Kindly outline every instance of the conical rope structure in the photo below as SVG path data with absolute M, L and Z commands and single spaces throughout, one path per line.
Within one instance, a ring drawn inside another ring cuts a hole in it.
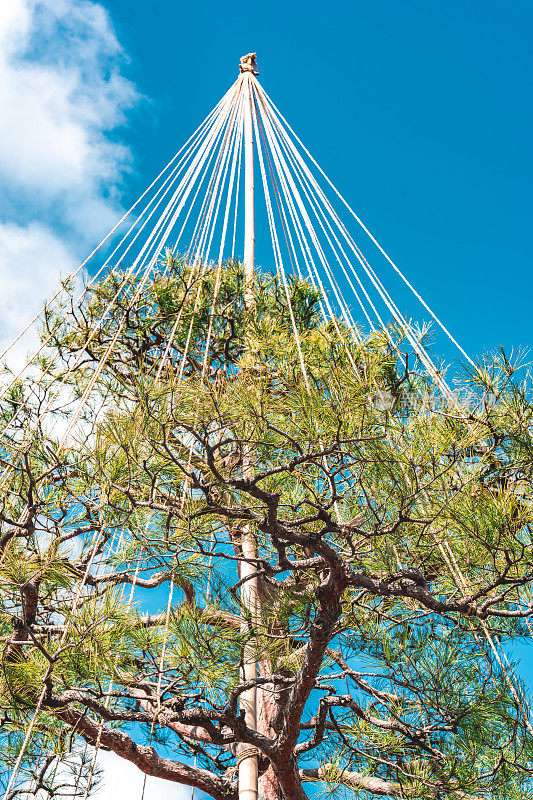
M 412 325 L 387 287 L 393 276 L 455 348 L 483 386 L 484 376 L 326 176 L 259 83 L 255 53 L 242 57 L 239 77 L 182 148 L 92 253 L 66 280 L 40 313 L 1 355 L 10 364 L 0 395 L 3 404 L 0 487 L 2 499 L 0 568 L 17 538 L 35 537 L 35 565 L 46 549 L 44 533 L 38 537 L 39 516 L 70 468 L 73 475 L 47 526 L 53 539 L 55 524 L 61 541 L 78 540 L 81 556 L 70 607 L 57 608 L 41 630 L 22 590 L 23 618 L 6 644 L 5 654 L 18 653 L 31 643 L 46 653 L 39 637 L 58 635 L 57 645 L 32 706 L 5 793 L 6 800 L 18 786 L 18 773 L 31 741 L 41 730 L 40 717 L 48 708 L 51 680 L 57 659 L 75 633 L 71 628 L 90 588 L 105 586 L 113 558 L 130 566 L 109 580 L 109 587 L 130 586 L 127 610 L 131 610 L 138 591 L 158 584 L 148 555 L 129 562 L 128 540 L 118 510 L 114 527 L 99 524 L 103 504 L 111 501 L 112 483 L 104 499 L 74 476 L 83 469 L 72 454 L 100 436 L 100 423 L 118 408 L 136 414 L 125 375 L 130 356 L 136 363 L 141 396 L 165 404 L 159 385 L 170 380 L 174 395 L 184 388 L 193 364 L 199 385 L 220 380 L 211 348 L 224 291 L 224 271 L 229 263 L 243 286 L 243 314 L 254 309 L 260 272 L 255 263 L 273 261 L 279 306 L 284 308 L 287 341 L 294 347 L 305 392 L 313 393 L 313 378 L 295 304 L 295 287 L 305 284 L 315 293 L 322 323 L 333 331 L 355 376 L 361 374 L 355 350 L 372 334 L 386 344 L 398 364 L 402 362 L 401 342 L 407 343 L 411 365 L 405 356 L 405 372 L 416 371 L 421 402 L 427 386 L 438 396 L 437 401 L 461 419 L 469 417 L 426 346 L 427 328 Z M 261 636 L 266 614 L 258 583 L 262 563 L 252 524 L 240 519 L 228 540 L 238 575 L 236 587 L 242 612 L 237 624 L 242 639 L 240 707 L 249 730 L 256 731 L 264 697 L 261 681 Z M 152 745 L 159 716 L 167 712 L 164 682 L 167 640 L 174 616 L 173 599 L 178 589 L 188 598 L 189 585 L 175 573 L 166 574 L 170 590 L 163 613 L 146 615 L 146 628 L 159 630 L 161 644 L 154 683 L 137 690 L 138 708 L 152 714 L 148 746 Z M 475 634 L 491 676 L 496 661 L 529 734 L 533 735 L 530 704 L 496 635 L 483 615 Z M 182 480 L 177 506 L 183 519 L 198 490 L 195 481 L 198 442 L 193 433 L 200 414 L 198 399 L 189 428 L 181 428 Z M 433 543 L 455 587 L 458 607 L 473 608 L 477 589 L 463 572 L 445 532 L 431 533 Z M 114 680 L 108 681 L 99 725 L 65 710 L 61 720 L 95 744 L 84 792 L 87 797 L 115 688 Z M 257 800 L 261 753 L 255 743 L 241 742 L 235 752 L 240 800 Z M 152 488 L 138 505 L 139 540 L 149 540 L 161 515 L 165 488 L 154 472 Z M 203 614 L 207 622 L 224 617 L 224 610 L 210 609 L 211 566 L 222 545 L 214 536 L 200 547 L 207 573 Z M 254 445 L 250 443 L 241 451 L 241 484 L 254 483 Z M 248 334 L 235 372 L 257 369 L 253 337 Z M 392 397 L 377 383 L 367 402 L 388 414 Z M 164 334 L 149 325 L 154 303 L 170 308 Z M 181 305 L 157 293 L 171 279 L 182 294 Z M 126 351 L 132 318 L 145 337 Z M 32 351 L 25 363 L 8 360 L 26 341 Z M 202 788 L 195 757 L 195 766 L 182 782 Z M 80 508 L 95 522 L 78 528 L 74 508 Z M 528 621 L 532 602 L 524 600 L 515 613 Z M 342 509 L 333 491 L 336 524 L 344 525 Z M 418 505 L 430 515 L 431 499 L 422 493 Z M 59 368 L 51 356 L 59 341 L 63 362 Z M 29 466 L 29 453 L 38 454 L 39 468 Z M 39 575 L 26 584 L 38 587 Z M 207 291 L 211 310 L 205 313 Z M 35 330 L 42 327 L 37 346 Z M 117 654 L 112 671 L 119 670 Z

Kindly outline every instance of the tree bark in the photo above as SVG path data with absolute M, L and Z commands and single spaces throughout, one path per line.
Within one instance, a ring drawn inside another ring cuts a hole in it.
M 55 714 L 93 746 L 100 737 L 100 746 L 108 749 L 134 764 L 145 774 L 199 789 L 217 800 L 237 800 L 238 794 L 236 782 L 199 768 L 159 756 L 153 747 L 136 744 L 129 736 L 121 731 L 102 726 L 100 731 L 101 726 L 82 713 L 71 709 L 57 709 Z

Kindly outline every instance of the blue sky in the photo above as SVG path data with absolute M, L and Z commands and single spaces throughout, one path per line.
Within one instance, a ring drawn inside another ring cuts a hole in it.
M 79 263 L 187 138 L 236 77 L 239 57 L 252 49 L 258 52 L 261 82 L 319 162 L 438 315 L 473 357 L 497 347 L 531 347 L 531 295 L 533 287 L 531 247 L 533 110 L 531 102 L 533 5 L 529 2 L 461 1 L 354 2 L 184 3 L 173 0 L 0 0 L 0 342 L 9 340 L 23 325 L 30 311 L 52 293 L 59 277 Z M 108 768 L 108 796 L 116 796 L 133 778 L 123 765 Z
M 58 262 L 63 273 L 85 255 L 195 128 L 236 76 L 239 55 L 252 49 L 258 52 L 262 83 L 323 167 L 420 292 L 473 356 L 498 346 L 530 346 L 529 322 L 531 278 L 530 232 L 532 159 L 531 60 L 529 38 L 533 20 L 531 3 L 475 2 L 317 2 L 222 4 L 208 0 L 200 5 L 161 0 L 150 5 L 136 0 L 14 0 L 0 11 L 8 51 L 1 58 L 13 78 L 12 97 L 0 96 L 7 111 L 0 125 L 0 274 L 9 285 L 6 261 L 13 263 L 13 249 L 26 264 L 38 252 L 39 266 L 25 268 L 26 279 L 16 298 L 34 300 L 52 292 Z M 37 247 L 22 245 L 28 227 Z
M 470 353 L 475 355 L 502 344 L 507 348 L 531 345 L 531 179 L 533 174 L 530 34 L 533 27 L 533 5 L 525 2 L 340 2 L 249 3 L 232 6 L 208 0 L 200 5 L 157 1 L 147 13 L 146 3 L 108 0 L 108 7 L 122 43 L 132 60 L 126 72 L 150 102 L 141 103 L 125 135 L 135 154 L 138 171 L 133 182 L 140 187 L 222 94 L 235 75 L 239 55 L 252 49 L 258 52 L 262 83 L 326 171 L 405 272 Z

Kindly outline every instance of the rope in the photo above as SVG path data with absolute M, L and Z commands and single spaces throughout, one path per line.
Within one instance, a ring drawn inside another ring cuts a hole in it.
M 103 323 L 107 315 L 114 306 L 122 288 L 126 285 L 128 279 L 135 269 L 135 262 L 124 277 L 122 283 L 98 322 L 93 328 L 85 344 L 85 348 L 90 342 Z M 156 205 L 122 255 L 112 270 L 110 274 L 116 271 L 116 270 L 143 230 L 168 192 L 174 180 L 172 182 L 163 194 Z M 151 235 L 153 237 L 162 224 L 161 220 L 168 216 L 169 210 L 175 202 L 175 197 L 180 193 L 180 186 L 164 211 L 162 216 L 158 221 Z M 12 417 L 0 433 L 0 436 L 4 434 L 9 426 L 17 417 L 26 405 L 24 401 L 19 407 Z M 66 374 L 60 386 L 60 390 L 71 373 L 76 367 L 83 356 L 84 350 L 79 353 L 79 358 L 71 367 Z M 5 397 L 8 391 L 14 384 L 18 378 L 22 375 L 29 365 L 28 363 L 6 389 L 3 396 Z M 98 275 L 117 251 L 126 237 L 125 236 L 106 261 L 99 271 Z M 88 284 L 76 302 L 77 305 L 83 298 L 91 284 L 95 281 L 97 276 Z M 31 359 L 29 363 L 43 350 L 45 345 L 49 342 L 52 337 L 51 334 Z M 41 383 L 50 368 L 48 368 L 41 373 L 37 386 Z M 141 250 L 138 258 L 141 267 L 143 262 L 142 256 L 145 250 Z M 179 164 L 165 183 L 171 180 L 178 169 L 180 165 Z M 58 394 L 52 398 L 49 407 L 57 398 Z M 165 185 L 164 183 L 158 193 L 164 189 Z M 43 416 L 48 410 L 48 406 L 43 412 Z M 188 157 L 189 151 L 188 150 L 184 158 Z M 149 202 L 152 203 L 155 197 Z
M 325 270 L 346 323 L 348 327 L 356 327 L 347 306 L 343 299 L 338 286 L 310 220 L 287 164 L 278 146 L 260 94 L 257 93 L 260 108 L 262 112 L 261 118 L 284 193 L 285 200 L 291 212 L 291 217 L 296 229 L 300 234 L 309 260 L 314 269 L 315 275 L 327 304 L 330 318 L 334 316 L 321 280 L 312 257 L 309 245 L 305 236 L 290 193 L 292 193 L 303 222 L 309 232 L 311 240 L 316 250 L 322 265 Z M 352 290 L 356 293 L 352 284 L 350 283 Z
M 273 111 L 284 124 L 314 165 L 318 170 L 341 201 L 373 243 L 397 273 L 408 288 L 427 311 L 464 357 L 469 362 L 472 367 L 476 368 L 476 365 L 455 339 L 446 327 L 434 313 L 392 260 L 361 220 L 342 195 L 334 185 L 298 137 L 294 131 L 262 87 L 259 88 L 265 97 Z
M 436 381 L 440 387 L 449 397 L 450 393 L 449 390 L 431 361 L 424 350 L 414 340 L 410 334 L 409 327 L 389 295 L 360 251 L 357 247 L 336 215 L 335 214 L 334 219 L 338 220 L 341 231 L 345 232 L 346 237 L 353 248 L 356 256 L 365 270 L 387 306 L 393 315 L 402 325 L 405 329 L 409 338 L 415 349 L 429 373 Z M 506 668 L 483 621 L 481 621 L 481 626 L 498 663 L 505 677 L 511 692 L 523 717 L 528 730 L 533 733 L 528 717 L 525 712 L 517 692 L 509 676 Z M 441 327 L 448 335 L 464 356 L 468 359 L 469 363 L 473 364 L 472 361 L 457 343 L 431 311 L 433 318 L 438 322 Z M 308 219 L 305 209 L 301 203 L 300 210 L 304 219 Z M 311 156 L 291 129 L 290 130 L 309 157 Z M 255 83 L 259 96 L 263 90 L 259 86 L 256 80 Z M 502 649 L 503 655 L 509 666 L 511 666 Z M 510 670 L 516 682 L 516 677 L 511 668 Z M 430 311 L 429 307 L 422 301 L 425 308 Z M 276 148 L 272 146 L 273 154 L 276 152 Z M 366 233 L 371 236 L 366 228 L 363 227 Z M 327 177 L 325 176 L 331 186 L 335 189 Z M 278 170 L 280 169 L 280 161 L 278 161 Z M 387 256 L 387 260 L 392 264 L 391 260 Z M 415 291 L 415 295 L 421 300 L 419 296 Z M 383 250 L 379 248 L 384 255 L 386 255 Z M 378 243 L 371 237 L 376 245 Z M 272 145 L 272 139 L 270 139 L 271 147 Z M 531 710 L 528 704 L 528 710 Z M 281 169 L 283 165 L 281 162 Z M 359 222 L 361 221 L 356 217 Z M 395 269 L 399 272 L 398 268 Z M 408 284 L 411 289 L 413 288 Z M 353 285 L 351 287 L 353 291 Z
M 184 218 L 172 250 L 172 258 L 192 216 L 195 221 L 187 250 L 187 262 L 191 268 L 186 292 L 199 278 L 192 315 L 177 377 L 177 387 L 181 385 L 200 297 L 203 277 L 214 243 L 217 226 L 221 226 L 211 312 L 202 365 L 201 382 L 205 380 L 232 202 L 234 207 L 231 253 L 234 258 L 238 219 L 245 102 L 250 102 L 271 242 L 277 274 L 282 281 L 304 383 L 309 393 L 310 387 L 290 293 L 272 200 L 273 193 L 291 267 L 302 280 L 303 265 L 313 286 L 320 288 L 322 318 L 332 320 L 355 369 L 349 346 L 341 332 L 324 283 L 330 286 L 344 321 L 357 339 L 358 333 L 350 310 L 327 256 L 331 252 L 371 329 L 375 330 L 374 318 L 396 347 L 367 288 L 376 295 L 401 328 L 424 368 L 446 398 L 453 395 L 428 353 L 330 202 L 302 154 L 304 153 L 385 259 L 462 355 L 475 368 L 473 362 L 395 264 L 319 166 L 250 72 L 243 73 L 164 169 L 69 279 L 73 279 L 103 246 L 166 174 L 164 181 L 110 255 L 71 306 L 80 308 L 90 289 L 117 253 L 122 253 L 106 278 L 115 273 L 141 236 L 162 204 L 164 209 L 144 240 L 139 241 L 139 250 L 107 305 L 91 328 L 76 358 L 70 363 L 57 388 L 37 416 L 35 426 L 29 426 L 19 447 L 28 446 L 36 426 L 40 425 L 64 390 L 67 380 L 79 366 L 92 340 L 115 310 L 122 293 L 127 291 L 130 279 L 138 280 L 105 350 L 98 361 L 56 449 L 58 455 L 65 449 L 125 326 L 130 311 L 137 305 L 154 267 L 184 211 Z M 494 641 L 483 619 L 479 623 L 531 735 L 530 706 L 499 640 Z M 157 706 L 151 723 L 150 742 L 162 704 L 162 683 L 175 578 L 170 581 L 157 684 Z M 460 592 L 471 591 L 447 541 L 444 545 L 434 537 L 452 577 Z M 45 696 L 44 686 L 12 772 L 6 796 L 12 788 Z M 83 579 L 78 582 L 71 609 L 75 611 L 101 541 L 102 530 L 93 539 Z M 154 387 L 158 383 L 167 362 L 185 304 L 178 312 L 156 371 Z M 52 340 L 49 335 L 4 392 L 3 397 Z M 189 490 L 189 476 L 195 442 L 190 445 L 181 501 L 182 509 Z M 261 754 L 255 746 L 242 748 L 236 763 Z M 0 488 L 4 488 L 17 465 L 10 462 L 0 477 Z M 86 789 L 87 794 L 97 755 L 103 724 L 102 719 Z M 4 357 L 39 318 L 38 314 L 0 357 Z M 213 544 L 209 556 L 206 602 L 211 588 Z M 114 548 L 115 533 L 110 544 L 105 543 L 99 567 Z M 141 560 L 139 555 L 128 604 L 133 600 Z M 0 434 L 4 435 L 23 407 L 19 408 Z M 110 704 L 113 682 L 109 683 L 105 704 Z M 62 294 L 62 287 L 46 305 L 45 310 Z M 40 386 L 49 369 L 42 373 L 35 385 Z M 68 622 L 60 641 L 60 648 L 70 627 Z M 200 196 L 199 214 L 193 217 Z M 144 774 L 142 796 L 147 782 Z
M 120 227 L 178 158 L 178 157 L 209 123 L 220 107 L 224 102 L 225 96 L 203 121 L 173 157 L 159 173 L 147 188 L 124 214 L 81 264 L 70 274 L 66 280 L 71 280 L 77 276 L 94 256 Z M 64 289 L 62 287 L 44 306 L 9 345 L 0 354 L 1 361 L 14 346 L 35 323 L 60 295 Z M 77 303 L 94 282 L 112 257 L 113 253 L 101 267 L 85 289 Z M 137 219 L 127 232 L 126 237 L 137 223 Z M 120 246 L 121 242 L 115 250 Z M 35 357 L 36 353 L 30 361 Z
M 449 393 L 448 389 L 442 380 L 427 354 L 411 334 L 410 327 L 400 313 L 396 306 L 368 263 L 359 250 L 320 189 L 316 183 L 307 166 L 294 146 L 281 127 L 279 127 L 279 132 L 283 133 L 292 150 L 300 162 L 316 188 L 317 194 L 325 203 L 327 208 L 331 211 L 334 220 L 356 256 L 377 292 L 394 318 L 405 330 L 407 337 L 427 370 L 441 386 L 442 392 Z M 384 328 L 392 347 L 394 344 L 383 321 L 371 301 L 368 294 L 364 292 L 367 299 L 377 317 L 380 327 Z M 347 263 L 362 287 L 358 277 L 349 260 Z M 332 284 L 331 274 L 328 274 L 328 278 Z M 257 83 L 259 93 L 263 91 Z M 329 273 L 329 267 L 324 268 Z M 269 109 L 265 103 L 265 108 Z
M 450 397 L 450 391 L 436 369 L 424 348 L 420 345 L 412 335 L 410 326 L 404 318 L 372 268 L 359 249 L 311 174 L 309 169 L 288 137 L 285 136 L 287 143 L 291 146 L 293 154 L 297 158 L 320 198 L 360 263 L 369 279 L 393 317 L 404 330 L 406 335 L 427 371 L 439 385 L 444 394 Z M 385 331 L 393 348 L 394 343 L 384 323 L 365 290 L 363 288 L 364 293 L 376 316 L 379 324 Z M 350 261 L 347 259 L 347 264 L 362 287 L 361 283 Z M 280 127 L 279 131 L 284 132 Z
M 114 336 L 99 363 L 79 403 L 78 408 L 58 447 L 58 454 L 66 442 L 67 438 L 78 418 L 84 403 L 92 389 L 124 325 L 124 318 L 120 323 Z M 46 691 L 46 686 L 44 686 L 38 700 L 34 714 L 27 730 L 12 773 L 6 792 L 7 797 L 13 785 L 26 749 L 34 728 L 36 720 L 39 714 Z M 165 238 L 156 247 L 141 281 L 133 297 L 128 310 L 130 310 L 138 298 L 146 282 L 149 273 L 162 248 Z M 95 536 L 94 545 L 82 581 L 79 585 L 72 604 L 72 611 L 76 608 L 83 586 L 86 582 L 90 567 L 100 541 L 101 533 Z M 157 230 L 150 235 L 149 240 L 144 246 L 140 254 L 128 272 L 128 277 L 142 259 L 149 247 L 150 241 L 154 240 Z M 68 623 L 60 641 L 60 647 L 66 637 L 68 630 Z M 164 233 L 168 233 L 168 228 Z M 186 355 L 184 351 L 184 361 Z
M 300 339 L 296 325 L 289 292 L 287 280 L 283 264 L 270 197 L 263 158 L 262 150 L 258 134 L 257 115 L 255 100 L 252 105 L 252 116 L 254 128 L 256 134 L 257 148 L 264 191 L 271 237 L 276 265 L 278 273 L 281 275 L 289 309 L 292 329 L 295 337 L 300 364 L 306 387 L 309 391 L 309 382 L 306 368 L 302 352 Z

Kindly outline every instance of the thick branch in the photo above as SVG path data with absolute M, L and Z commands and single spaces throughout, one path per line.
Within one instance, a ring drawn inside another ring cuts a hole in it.
M 353 789 L 366 791 L 377 795 L 391 797 L 404 797 L 409 793 L 402 789 L 400 784 L 388 782 L 376 777 L 368 776 L 364 776 L 360 773 L 343 771 L 333 777 L 341 784 Z M 304 781 L 325 781 L 330 777 L 329 770 L 330 765 L 316 769 L 299 769 L 300 778 Z
M 205 770 L 159 756 L 153 747 L 139 745 L 129 736 L 121 731 L 99 725 L 82 713 L 71 709 L 55 710 L 56 715 L 72 728 L 76 730 L 85 740 L 94 745 L 100 735 L 100 746 L 108 748 L 121 757 L 136 765 L 143 773 L 166 780 L 198 788 L 217 800 L 237 800 L 238 794 L 235 782 Z

